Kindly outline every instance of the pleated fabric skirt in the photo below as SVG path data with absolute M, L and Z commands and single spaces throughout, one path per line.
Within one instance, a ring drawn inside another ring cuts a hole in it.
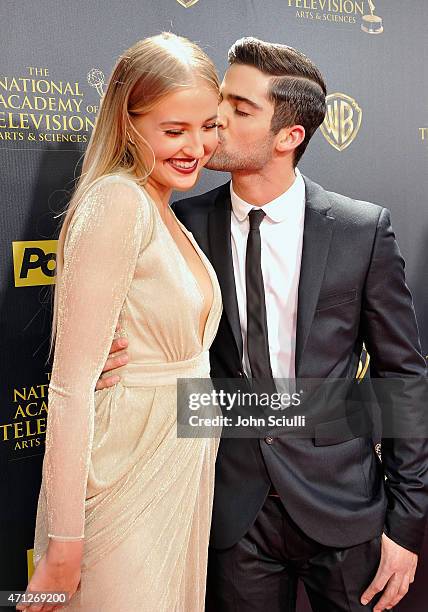
M 215 460 L 218 447 L 218 438 L 177 438 L 177 384 L 160 384 L 156 386 L 127 386 L 126 382 L 95 393 L 95 429 L 85 506 L 85 539 L 81 583 L 66 609 L 70 611 L 101 612 L 203 612 L 204 606 L 208 547 L 213 497 Z M 44 483 L 42 483 L 37 516 L 34 555 L 36 565 L 48 545 Z

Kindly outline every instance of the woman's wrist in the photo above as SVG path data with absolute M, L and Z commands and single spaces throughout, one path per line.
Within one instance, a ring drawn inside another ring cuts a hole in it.
M 49 543 L 46 555 L 46 558 L 49 563 L 56 565 L 62 565 L 72 563 L 80 564 L 83 556 L 84 539 L 74 540 L 67 540 L 65 541 L 54 538 L 49 538 Z

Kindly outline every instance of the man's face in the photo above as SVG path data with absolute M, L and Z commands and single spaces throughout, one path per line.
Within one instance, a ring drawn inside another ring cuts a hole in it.
M 274 135 L 270 129 L 271 121 L 274 111 L 274 106 L 267 96 L 268 88 L 271 77 L 264 74 L 254 67 L 244 65 L 234 64 L 227 70 L 222 83 L 219 110 L 219 121 L 222 125 L 219 129 L 219 145 L 206 167 L 213 170 L 233 172 L 238 171 L 259 171 L 271 160 L 274 147 Z

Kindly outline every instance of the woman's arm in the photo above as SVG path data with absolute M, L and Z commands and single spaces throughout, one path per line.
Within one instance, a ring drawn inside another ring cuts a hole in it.
M 65 245 L 63 274 L 58 284 L 58 324 L 53 367 L 49 389 L 49 404 L 43 472 L 47 503 L 47 519 L 50 542 L 47 554 L 40 560 L 28 589 L 57 586 L 56 590 L 73 590 L 70 585 L 75 580 L 76 568 L 80 562 L 83 550 L 86 490 L 94 428 L 94 393 L 95 385 L 107 357 L 119 316 L 133 277 L 138 256 L 146 242 L 151 223 L 150 204 L 144 199 L 143 192 L 129 181 L 116 175 L 100 179 L 86 194 L 75 215 L 69 228 Z
M 84 538 L 84 506 L 94 423 L 94 391 L 97 380 L 107 357 L 117 321 L 133 276 L 144 230 L 148 224 L 148 204 L 143 201 L 137 187 L 123 179 L 114 176 L 104 178 L 92 187 L 79 208 L 67 235 L 62 281 L 58 289 L 58 328 L 53 368 L 49 390 L 49 403 L 44 470 L 47 500 L 49 537 L 63 540 Z

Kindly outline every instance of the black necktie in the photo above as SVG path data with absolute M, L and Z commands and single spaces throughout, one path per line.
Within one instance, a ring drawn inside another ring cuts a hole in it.
M 248 215 L 250 227 L 247 243 L 246 256 L 246 290 L 247 312 L 247 348 L 252 376 L 257 379 L 264 378 L 272 378 L 269 351 L 264 286 L 261 265 L 261 248 L 260 225 L 265 215 L 264 211 L 260 209 L 252 209 Z

